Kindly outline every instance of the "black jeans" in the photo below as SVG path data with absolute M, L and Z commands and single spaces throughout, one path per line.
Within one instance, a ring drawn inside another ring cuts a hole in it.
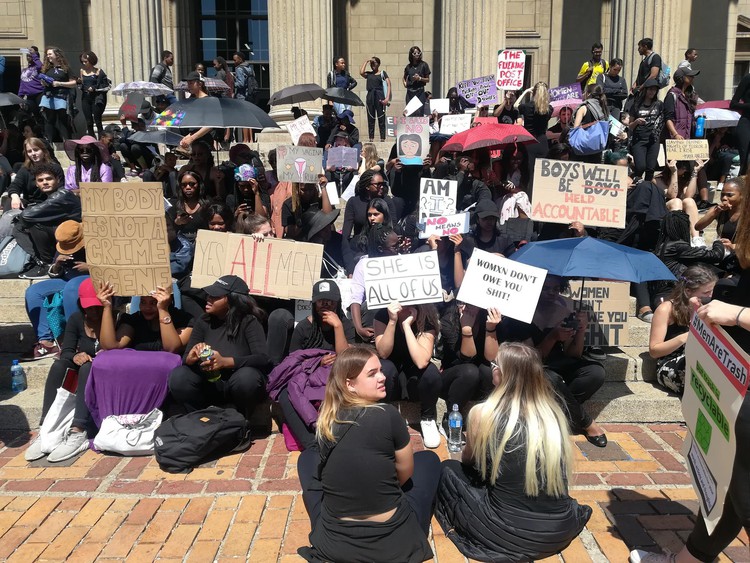
M 634 162 L 634 172 L 636 176 L 641 177 L 648 181 L 652 180 L 657 164 L 660 144 L 657 138 L 648 137 L 646 138 L 637 138 L 632 140 L 630 149 Z
M 445 399 L 446 403 L 447 411 L 450 412 L 454 404 L 458 405 L 460 411 L 462 412 L 467 403 L 475 397 L 478 393 L 480 382 L 480 373 L 479 369 L 476 365 L 469 363 L 462 363 L 444 369 L 442 373 L 442 387 L 441 396 Z
M 440 458 L 432 451 L 422 451 L 414 454 L 414 468 L 412 477 L 401 487 L 407 501 L 414 512 L 421 527 L 426 534 L 428 533 L 441 472 Z M 322 483 L 318 478 L 318 466 L 320 462 L 320 454 L 318 450 L 310 449 L 301 453 L 298 460 L 298 473 L 303 493 L 303 500 L 313 528 L 319 519 L 321 506 L 323 499 Z
M 593 423 L 593 419 L 586 411 L 582 403 L 591 397 L 603 384 L 605 376 L 605 371 L 602 365 L 597 362 L 580 359 L 576 364 L 564 370 L 559 368 L 545 368 L 545 374 L 555 390 L 564 408 L 572 432 L 580 433 Z
M 381 363 L 383 373 L 386 377 L 386 387 L 388 400 L 397 400 L 401 398 L 404 386 L 410 401 L 420 401 L 422 419 L 436 419 L 437 413 L 436 405 L 442 388 L 442 380 L 440 370 L 431 361 L 425 369 L 420 369 L 412 363 L 397 365 L 385 358 Z
M 282 362 L 288 354 L 290 342 L 294 327 L 294 316 L 287 309 L 279 308 L 271 312 L 268 317 L 267 326 L 267 342 L 268 354 L 273 366 L 276 366 Z
M 22 249 L 28 253 L 37 264 L 51 264 L 54 256 L 56 240 L 55 235 L 56 226 L 26 223 L 20 216 L 13 229 L 13 235 Z
M 215 382 L 209 382 L 206 374 L 185 364 L 174 369 L 170 374 L 168 383 L 170 394 L 177 403 L 183 406 L 188 413 L 214 405 L 219 406 L 226 404 L 231 404 L 241 413 L 248 417 L 255 405 L 261 401 L 265 392 L 265 376 L 258 369 L 251 367 L 242 367 L 232 371 L 226 370 L 221 379 Z
M 100 95 L 96 94 L 83 93 L 81 99 L 82 111 L 86 121 L 88 134 L 98 139 L 104 131 L 102 123 L 102 118 L 106 104 L 96 103 L 96 99 Z M 94 132 L 94 125 L 96 125 L 97 133 Z
M 386 107 L 381 103 L 384 99 L 382 91 L 371 90 L 367 92 L 366 101 L 366 107 L 368 118 L 368 139 L 374 139 L 374 131 L 375 121 L 378 121 L 381 142 L 386 139 L 386 120 L 385 115 Z
M 317 452 L 318 446 L 315 431 L 306 425 L 299 415 L 290 401 L 287 388 L 284 388 L 280 393 L 277 400 L 283 413 L 285 422 L 293 435 L 305 450 L 315 449 Z
M 50 142 L 56 141 L 56 133 L 59 133 L 59 137 L 61 141 L 69 140 L 72 136 L 70 122 L 67 109 L 52 110 L 47 108 L 42 109 L 45 122 L 45 135 Z
M 58 388 L 60 388 L 63 382 L 68 369 L 78 372 L 78 385 L 76 395 L 76 405 L 72 425 L 86 430 L 90 429 L 93 424 L 88 407 L 85 402 L 85 389 L 87 380 L 91 369 L 92 363 L 88 362 L 79 367 L 70 360 L 62 359 L 57 359 L 51 367 L 46 380 L 43 398 L 42 415 L 42 421 L 43 421 L 56 397 Z

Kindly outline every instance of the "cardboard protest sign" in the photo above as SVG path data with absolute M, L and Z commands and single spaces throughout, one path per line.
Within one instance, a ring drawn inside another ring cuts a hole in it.
M 372 258 L 365 259 L 365 292 L 368 309 L 378 309 L 387 307 L 391 302 L 397 301 L 404 306 L 423 303 L 442 302 L 443 298 L 437 251 L 420 253 Z
M 625 221 L 627 188 L 625 183 L 627 167 L 541 159 L 537 159 L 534 174 L 534 187 L 532 207 L 532 220 L 566 224 L 577 221 L 589 226 L 625 228 Z
M 721 516 L 733 469 L 733 464 L 738 446 L 735 433 L 736 420 L 747 391 L 750 366 L 750 356 L 743 351 L 723 328 L 703 322 L 695 313 L 691 321 L 690 331 L 686 345 L 685 387 L 682 402 L 682 410 L 691 438 L 685 441 L 684 453 L 691 475 L 694 488 L 700 501 L 703 517 L 709 534 L 711 534 Z
M 627 328 L 629 306 L 630 286 L 628 282 L 578 281 L 570 281 L 571 298 L 576 304 L 582 301 L 582 310 L 588 312 L 589 322 L 584 342 L 588 346 L 629 346 L 629 332 Z
M 204 231 L 199 231 L 196 246 L 192 287 L 205 287 L 222 275 L 235 275 L 241 277 L 248 285 L 251 295 L 260 295 L 285 299 L 311 299 L 312 285 L 320 278 L 323 246 L 318 244 L 297 242 L 285 239 L 266 238 L 230 233 L 216 233 L 208 234 Z
M 429 117 L 400 117 L 396 119 L 397 155 L 403 165 L 421 165 L 424 159 L 429 153 Z
M 326 166 L 333 166 L 336 168 L 349 168 L 356 169 L 358 166 L 358 158 L 359 156 L 357 148 L 339 146 L 341 147 L 333 147 L 329 149 L 326 154 Z
M 709 148 L 707 139 L 693 139 L 687 140 L 665 139 L 666 155 L 667 160 L 687 161 L 704 160 L 709 160 Z
M 469 114 L 455 114 L 451 115 L 445 115 L 440 118 L 440 133 L 446 135 L 452 135 L 466 130 L 471 127 L 472 116 Z
M 446 114 L 450 113 L 450 100 L 447 98 L 433 98 L 429 100 L 429 105 L 430 113 L 436 112 L 439 114 Z
M 318 174 L 322 172 L 323 149 L 315 147 L 301 147 L 284 145 L 277 147 L 277 174 L 279 182 L 317 183 L 318 179 Z
M 457 299 L 466 303 L 472 304 L 485 309 L 494 308 L 498 309 L 502 315 L 528 323 L 532 320 L 547 272 L 542 269 L 527 265 L 475 248 L 472 253 Z
M 170 267 L 170 250 L 167 234 L 163 198 L 162 183 L 102 183 L 81 183 L 81 197 L 84 238 L 86 245 L 86 258 L 91 276 L 95 283 L 108 282 L 114 286 L 116 296 L 138 296 L 147 295 L 159 285 L 171 292 L 172 278 Z
M 297 146 L 300 136 L 304 133 L 311 133 L 316 136 L 316 133 L 311 123 L 305 114 L 297 119 L 287 124 L 287 129 L 291 135 L 293 144 Z
M 523 50 L 517 49 L 507 49 L 498 51 L 498 57 L 496 75 L 496 88 L 499 90 L 517 90 L 523 87 L 525 67 L 525 54 Z
M 458 183 L 454 180 L 449 180 L 426 178 L 420 179 L 420 197 L 418 222 L 423 223 L 427 217 L 437 217 L 454 214 L 456 213 Z
M 550 103 L 553 108 L 569 106 L 574 107 L 582 103 L 582 91 L 580 82 L 549 89 Z
M 497 103 L 497 87 L 494 75 L 488 75 L 458 82 L 456 86 L 458 91 L 459 96 L 463 97 L 466 101 L 473 105 L 485 105 Z
M 132 92 L 127 95 L 125 100 L 119 110 L 119 119 L 123 120 L 134 121 L 138 120 L 145 97 L 142 93 Z
M 424 224 L 420 224 L 420 231 L 419 238 L 426 239 L 435 234 L 442 237 L 457 234 L 461 234 L 469 232 L 470 228 L 470 212 L 463 213 L 438 217 L 427 217 Z M 421 225 L 424 225 L 423 230 Z
M 405 107 L 403 115 L 405 116 L 409 116 L 417 112 L 422 108 L 424 104 L 418 96 L 413 96 Z

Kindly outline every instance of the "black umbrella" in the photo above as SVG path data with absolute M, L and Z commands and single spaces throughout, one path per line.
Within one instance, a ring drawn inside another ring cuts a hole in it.
M 133 134 L 129 139 L 135 142 L 157 144 L 163 144 L 169 146 L 178 146 L 183 138 L 183 136 L 177 133 L 167 130 L 150 130 L 148 131 L 139 131 Z
M 303 102 L 315 100 L 325 96 L 326 90 L 314 83 L 307 84 L 299 84 L 284 88 L 274 93 L 269 100 L 270 105 L 291 104 L 297 104 Z
M 207 97 L 191 99 L 174 103 L 156 117 L 152 125 L 159 127 L 184 127 L 188 128 L 205 127 L 228 128 L 249 128 L 253 129 L 278 128 L 277 124 L 262 110 L 257 106 L 244 100 L 228 98 Z
M 24 100 L 15 94 L 6 92 L 7 93 L 0 93 L 0 107 L 24 104 Z
M 327 89 L 323 98 L 330 101 L 349 105 L 360 106 L 364 106 L 364 104 L 358 96 L 352 92 L 343 88 L 337 87 Z

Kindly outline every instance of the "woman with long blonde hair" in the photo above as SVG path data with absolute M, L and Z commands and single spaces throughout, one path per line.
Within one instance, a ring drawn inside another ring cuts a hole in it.
M 380 361 L 371 348 L 355 345 L 337 355 L 326 386 L 325 397 L 319 412 L 316 434 L 320 449 L 307 449 L 299 456 L 298 469 L 306 509 L 311 520 L 310 547 L 300 548 L 299 553 L 309 561 L 423 561 L 433 556 L 427 540 L 434 497 L 440 474 L 439 458 L 432 451 L 413 454 L 408 430 L 400 414 L 393 406 L 379 403 L 386 397 L 385 377 L 381 370 Z
M 546 136 L 549 122 L 552 117 L 553 109 L 549 102 L 549 90 L 547 84 L 543 82 L 539 82 L 523 93 L 516 103 L 520 113 L 517 123 L 524 126 L 528 132 L 536 138 L 538 142 L 526 146 L 528 158 L 529 176 L 530 180 L 527 192 L 531 199 L 532 193 L 531 186 L 533 182 L 535 162 L 537 158 L 546 158 L 548 153 L 548 144 Z
M 361 174 L 367 170 L 372 170 L 376 172 L 381 172 L 383 168 L 384 164 L 383 160 L 379 157 L 376 146 L 372 142 L 363 143 L 361 161 L 358 173 Z
M 447 535 L 466 557 L 486 561 L 520 561 L 544 559 L 564 549 L 581 531 L 591 515 L 591 508 L 580 505 L 568 496 L 567 483 L 571 471 L 572 455 L 566 419 L 545 376 L 541 359 L 535 348 L 519 343 L 502 343 L 493 367 L 494 390 L 485 402 L 476 405 L 469 414 L 467 439 L 461 462 L 451 460 L 444 462 L 436 509 L 436 517 Z

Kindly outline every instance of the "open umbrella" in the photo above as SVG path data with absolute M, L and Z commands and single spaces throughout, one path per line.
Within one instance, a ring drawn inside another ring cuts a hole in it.
M 257 106 L 244 100 L 228 98 L 207 97 L 197 98 L 177 102 L 171 105 L 163 112 L 157 116 L 151 125 L 158 127 L 183 127 L 192 128 L 205 127 L 228 128 L 249 128 L 254 129 L 275 128 L 279 126 L 266 113 Z
M 297 104 L 302 102 L 313 101 L 326 95 L 326 90 L 314 83 L 300 84 L 287 87 L 280 90 L 271 95 L 269 105 L 292 104 Z
M 118 84 L 116 87 L 111 90 L 111 94 L 118 96 L 125 96 L 130 93 L 140 93 L 146 96 L 156 96 L 172 94 L 172 90 L 163 84 L 144 81 L 137 81 Z
M 140 131 L 133 134 L 129 139 L 135 142 L 157 144 L 163 144 L 169 146 L 178 146 L 183 138 L 183 136 L 177 133 L 163 129 L 158 130 Z
M 5 93 L 0 93 L 0 107 L 16 105 L 22 104 L 25 101 L 15 94 L 7 92 Z
M 358 96 L 352 92 L 343 88 L 336 87 L 327 89 L 325 95 L 321 97 L 327 100 L 343 104 L 358 106 L 364 106 L 364 104 Z
M 707 101 L 697 105 L 696 108 L 697 110 L 713 108 L 716 109 L 729 109 L 730 107 L 731 100 L 717 100 L 713 101 Z
M 548 270 L 551 274 L 568 277 L 588 277 L 622 281 L 639 282 L 658 280 L 675 280 L 674 276 L 659 258 L 652 253 L 591 237 L 580 237 L 527 243 L 509 258 L 516 261 Z
M 229 92 L 230 88 L 228 84 L 222 80 L 213 78 L 203 77 L 203 83 L 205 84 L 206 90 L 209 94 L 221 94 Z M 180 81 L 175 88 L 176 91 L 187 91 L 187 81 Z
M 695 117 L 702 116 L 705 118 L 704 128 L 709 129 L 714 129 L 722 127 L 735 127 L 740 119 L 740 114 L 732 110 L 709 107 L 705 107 L 701 108 L 700 106 L 695 112 Z
M 537 143 L 536 139 L 522 126 L 496 123 L 483 124 L 453 135 L 442 147 L 442 152 L 467 151 L 484 148 L 501 148 L 508 145 Z

